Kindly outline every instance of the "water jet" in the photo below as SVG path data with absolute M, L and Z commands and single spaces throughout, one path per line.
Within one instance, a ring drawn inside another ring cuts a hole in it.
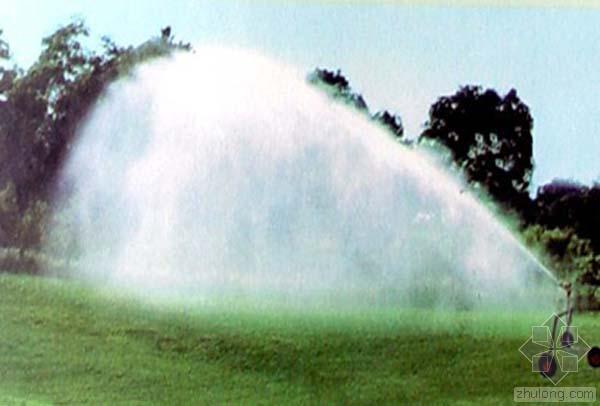
M 304 73 L 251 51 L 218 47 L 201 47 L 191 54 L 178 54 L 140 66 L 132 75 L 109 86 L 83 125 L 62 174 L 60 204 L 75 226 L 60 229 L 63 237 L 73 240 L 78 264 L 77 275 L 83 279 L 146 294 L 176 297 L 239 297 L 254 300 L 273 300 L 295 306 L 408 306 L 463 309 L 486 308 L 521 309 L 552 305 L 559 292 L 545 269 L 477 199 L 467 192 L 460 176 L 447 172 L 422 150 L 399 145 L 386 132 L 363 117 L 335 103 L 305 82 Z

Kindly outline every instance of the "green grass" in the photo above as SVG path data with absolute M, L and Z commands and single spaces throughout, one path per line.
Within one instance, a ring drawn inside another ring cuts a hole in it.
M 296 404 L 317 403 L 489 403 L 512 404 L 513 386 L 551 386 L 531 371 L 517 350 L 529 334 L 531 325 L 541 321 L 549 314 L 527 314 L 374 310 L 342 313 L 314 312 L 217 306 L 169 305 L 144 305 L 130 298 L 92 290 L 77 283 L 21 276 L 0 275 L 0 404 L 95 403 L 157 404 L 256 403 Z M 577 315 L 575 319 L 582 337 L 597 346 L 600 342 L 600 315 Z M 578 373 L 569 375 L 561 384 L 567 386 L 598 386 L 600 371 L 591 369 L 582 362 Z

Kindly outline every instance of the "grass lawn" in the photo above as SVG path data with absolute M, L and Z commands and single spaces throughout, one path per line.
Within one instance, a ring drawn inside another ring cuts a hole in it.
M 543 314 L 523 314 L 468 312 L 435 312 L 423 310 L 369 310 L 361 312 L 304 312 L 276 309 L 242 308 L 238 306 L 144 305 L 131 298 L 94 290 L 74 282 L 0 274 L 0 404 L 115 403 L 137 404 L 272 403 L 280 404 L 333 403 L 483 403 L 512 404 L 514 386 L 553 386 L 535 373 L 517 350 L 529 335 L 531 326 L 544 320 L 554 308 Z M 600 314 L 575 315 L 580 334 L 592 345 L 600 345 Z M 599 386 L 600 370 L 592 370 L 582 360 L 579 371 L 566 377 L 561 386 Z

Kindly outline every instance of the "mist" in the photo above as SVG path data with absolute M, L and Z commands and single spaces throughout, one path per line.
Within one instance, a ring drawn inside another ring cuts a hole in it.
M 307 83 L 303 72 L 249 50 L 202 46 L 191 54 L 178 54 L 146 64 L 108 88 L 82 126 L 63 171 L 56 202 L 68 224 L 58 221 L 54 226 L 54 239 L 63 242 L 60 249 L 51 243 L 45 250 L 74 259 L 72 275 L 94 285 L 119 289 L 150 297 L 270 301 L 302 307 L 388 306 L 466 309 L 492 308 L 515 309 L 549 307 L 558 294 L 553 281 L 543 268 L 471 193 L 457 174 L 448 172 L 427 152 L 399 144 L 382 129 L 364 117 L 335 102 Z

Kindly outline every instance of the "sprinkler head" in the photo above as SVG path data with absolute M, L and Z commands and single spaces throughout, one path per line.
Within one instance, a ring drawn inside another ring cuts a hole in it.
M 567 295 L 571 295 L 570 294 L 572 290 L 572 283 L 565 281 L 564 281 L 560 283 L 561 288 L 565 290 L 567 293 Z
M 600 347 L 595 346 L 590 349 L 587 354 L 588 362 L 589 363 L 591 367 L 596 368 L 600 367 Z

